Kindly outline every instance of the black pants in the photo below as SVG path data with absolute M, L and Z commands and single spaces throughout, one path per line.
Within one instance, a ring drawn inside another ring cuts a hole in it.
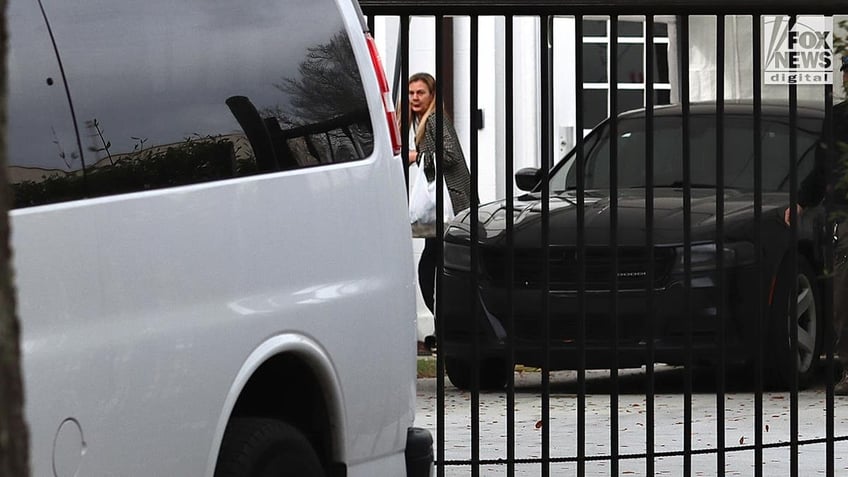
M 436 238 L 426 238 L 424 248 L 421 254 L 418 266 L 418 275 L 419 287 L 426 306 L 435 315 L 434 307 L 435 299 L 435 278 L 437 262 L 437 245 Z

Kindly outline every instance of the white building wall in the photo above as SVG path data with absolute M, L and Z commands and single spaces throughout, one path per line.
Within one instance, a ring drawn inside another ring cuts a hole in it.
M 513 105 L 514 157 L 514 170 L 524 167 L 537 167 L 540 163 L 540 111 L 541 93 L 539 85 L 540 57 L 540 25 L 537 18 L 515 17 L 514 22 L 513 54 L 514 70 L 513 75 L 514 89 L 510 99 Z M 499 161 L 503 165 L 503 157 Z
M 754 75 L 752 59 L 752 18 L 748 16 L 727 16 L 725 26 L 725 99 L 749 99 L 753 97 L 753 79 Z M 690 18 L 690 99 L 693 101 L 715 99 L 716 68 L 716 18 L 702 16 Z M 788 100 L 789 87 L 781 85 L 763 85 L 762 72 L 758 72 L 762 86 L 762 98 L 767 99 Z M 797 94 L 799 100 L 823 101 L 824 86 L 798 85 Z M 837 54 L 834 58 L 833 72 L 833 82 L 834 104 L 845 99 L 841 74 L 838 70 L 840 58 Z M 844 42 L 848 34 L 848 30 L 839 27 L 840 22 L 848 17 L 836 15 L 833 19 L 833 34 Z M 766 44 L 766 39 L 761 37 L 761 44 Z M 799 17 L 799 21 L 803 21 L 803 17 Z
M 783 85 L 766 85 L 762 83 L 762 72 L 753 72 L 753 44 L 751 40 L 753 33 L 753 21 L 751 16 L 728 16 L 725 20 L 724 87 L 726 99 L 753 99 L 753 79 L 755 74 L 761 75 L 762 99 L 788 100 L 789 88 Z M 690 18 L 689 52 L 690 58 L 689 71 L 690 101 L 714 100 L 716 96 L 717 68 L 716 29 L 716 18 L 711 16 L 696 16 Z M 797 96 L 799 100 L 823 101 L 824 86 L 800 85 L 797 89 Z M 834 79 L 841 85 L 841 76 L 838 72 L 838 65 L 836 65 Z M 761 44 L 765 44 L 765 39 L 761 39 Z

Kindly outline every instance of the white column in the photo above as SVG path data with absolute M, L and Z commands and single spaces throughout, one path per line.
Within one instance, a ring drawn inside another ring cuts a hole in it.
M 559 17 L 554 19 L 553 29 L 554 33 L 553 67 L 554 85 L 553 109 L 554 115 L 554 156 L 553 160 L 555 164 L 567 152 L 572 148 L 575 142 L 575 119 L 576 115 L 575 104 L 575 80 L 576 66 L 574 61 L 575 55 L 575 47 L 574 36 L 575 32 L 574 19 L 570 17 Z
M 514 93 L 512 97 L 514 116 L 514 153 L 516 170 L 525 167 L 540 167 L 540 93 L 539 86 L 540 64 L 539 40 L 540 28 L 538 18 L 516 17 L 514 32 Z M 513 194 L 517 192 L 513 182 Z

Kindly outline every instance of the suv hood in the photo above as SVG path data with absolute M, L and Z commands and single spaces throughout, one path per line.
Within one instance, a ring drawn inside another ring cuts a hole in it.
M 656 245 L 678 245 L 684 243 L 684 189 L 656 188 L 654 192 L 653 241 Z M 624 189 L 619 191 L 617 207 L 618 232 L 617 243 L 621 246 L 644 246 L 646 242 L 646 226 L 645 189 Z M 724 230 L 726 240 L 753 240 L 754 193 L 726 189 L 724 195 Z M 542 201 L 538 193 L 515 197 L 513 210 L 515 247 L 520 248 L 537 247 L 541 245 Z M 610 242 L 610 222 L 612 214 L 612 200 L 607 191 L 586 191 L 584 198 L 584 219 L 585 241 L 588 246 L 608 246 Z M 550 242 L 554 245 L 572 245 L 576 243 L 578 195 L 573 190 L 549 197 L 549 211 Z M 715 189 L 693 189 L 690 196 L 691 243 L 714 241 L 717 220 L 716 207 L 717 195 Z M 478 239 L 481 244 L 504 245 L 506 232 L 506 201 L 502 200 L 482 205 L 478 208 L 479 228 Z M 780 224 L 783 230 L 782 214 L 789 201 L 788 193 L 763 193 L 762 198 L 763 222 Z M 450 225 L 445 240 L 454 241 L 469 241 L 471 213 L 467 210 Z

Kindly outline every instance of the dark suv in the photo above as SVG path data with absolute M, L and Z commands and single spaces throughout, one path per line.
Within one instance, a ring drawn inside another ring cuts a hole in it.
M 782 217 L 790 201 L 790 110 L 787 105 L 765 104 L 761 111 L 761 187 L 755 185 L 755 120 L 751 104 L 727 103 L 723 117 L 723 154 L 716 154 L 717 118 L 715 104 L 692 104 L 688 114 L 691 150 L 687 181 L 684 174 L 683 113 L 681 106 L 656 107 L 650 129 L 644 111 L 627 112 L 596 127 L 584 140 L 583 201 L 578 203 L 578 171 L 576 153 L 572 151 L 550 170 L 545 210 L 539 170 L 520 170 L 517 175 L 518 186 L 530 192 L 516 198 L 510 211 L 503 200 L 478 207 L 477 276 L 472 276 L 471 215 L 467 211 L 453 222 L 445 234 L 443 304 L 443 348 L 448 376 L 458 388 L 470 387 L 473 370 L 478 368 L 481 388 L 502 388 L 515 364 L 542 366 L 547 348 L 551 369 L 578 369 L 583 354 L 587 368 L 638 367 L 649 363 L 649 340 L 653 341 L 654 363 L 685 364 L 690 348 L 694 364 L 715 362 L 721 350 L 730 362 L 753 362 L 761 339 L 768 359 L 768 375 L 776 384 L 790 384 L 796 368 L 802 386 L 815 369 L 824 336 L 820 299 L 824 214 L 821 206 L 804 213 L 794 236 Z M 798 182 L 814 167 L 824 111 L 810 105 L 799 105 L 795 119 Z M 653 140 L 652 178 L 647 178 L 646 140 Z M 513 215 L 512 248 L 508 247 L 507 215 Z M 717 181 L 717 157 L 722 158 L 723 181 Z M 797 328 L 797 347 L 791 346 L 792 327 Z M 610 154 L 612 130 L 616 138 L 616 154 Z M 514 344 L 514 363 L 507 358 L 510 343 Z M 582 232 L 577 225 L 581 205 L 584 219 Z M 617 175 L 610 174 L 612 163 L 617 164 Z M 652 196 L 652 213 L 646 206 Z

